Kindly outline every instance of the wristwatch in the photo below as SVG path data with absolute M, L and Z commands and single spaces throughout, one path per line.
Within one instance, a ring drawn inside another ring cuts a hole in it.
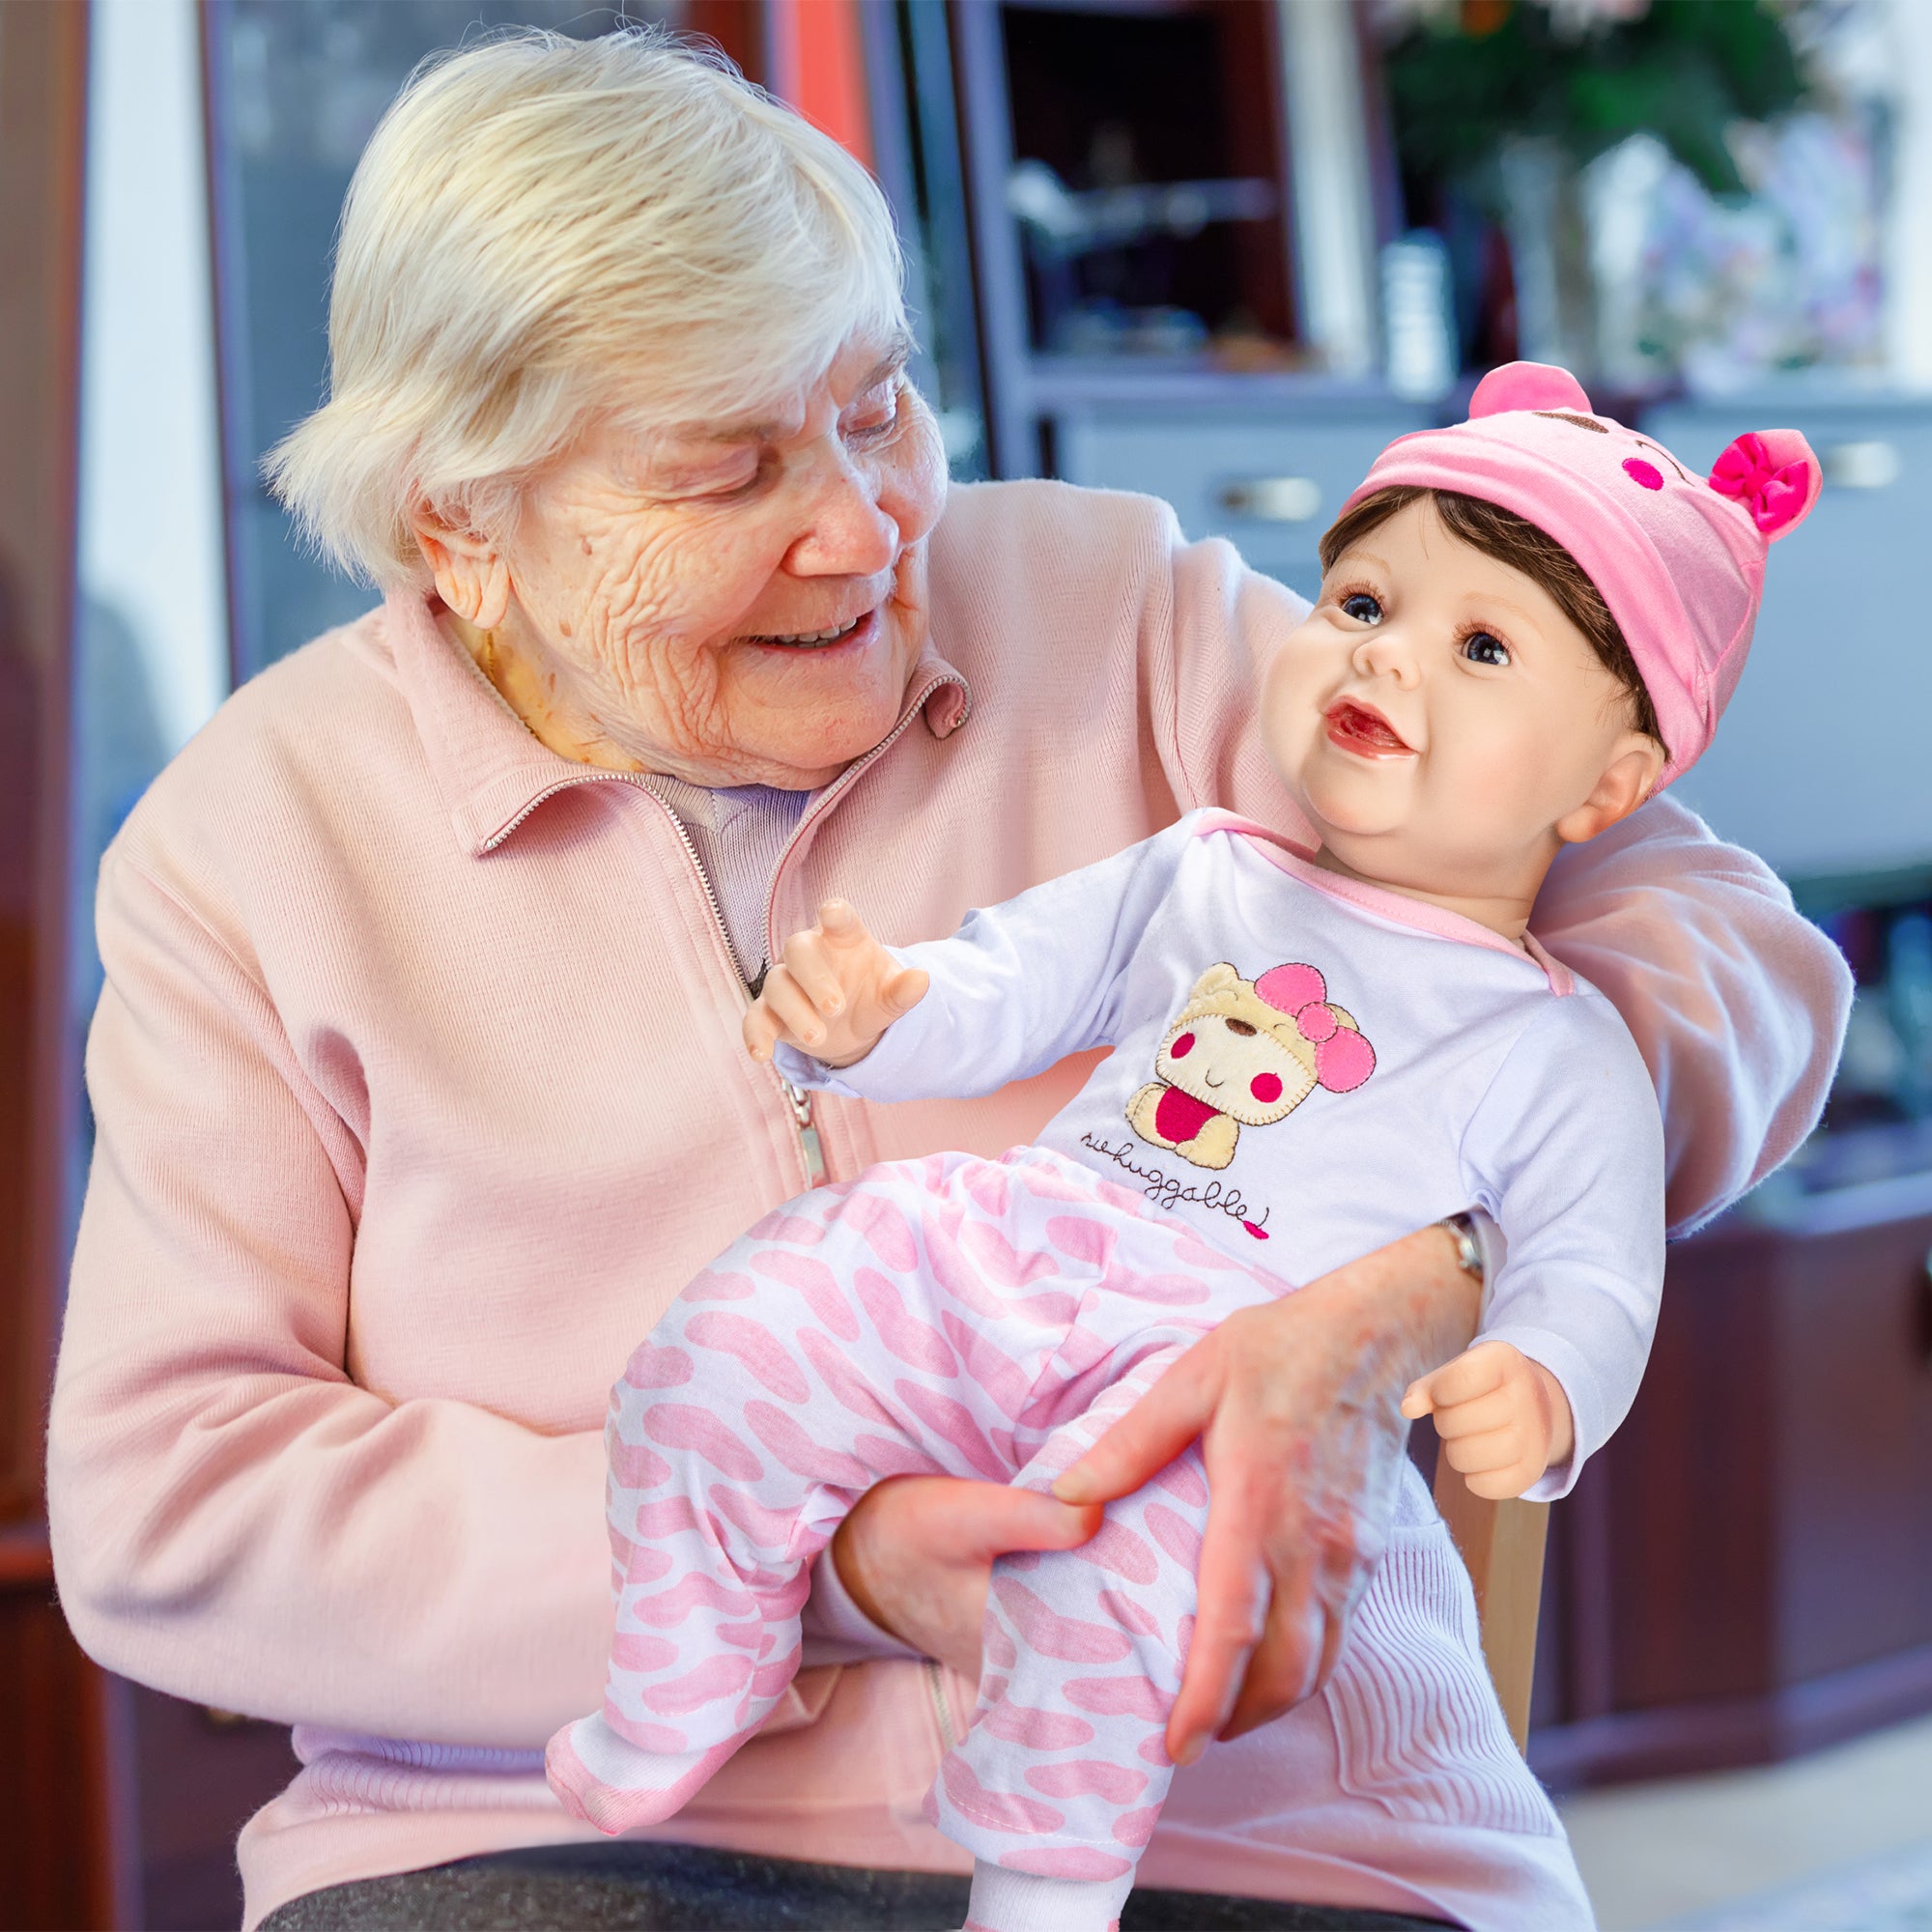
M 1483 1252 L 1472 1216 L 1466 1212 L 1459 1212 L 1443 1218 L 1438 1225 L 1447 1231 L 1457 1243 L 1457 1262 L 1460 1268 L 1474 1279 L 1479 1286 L 1486 1286 L 1486 1268 Z

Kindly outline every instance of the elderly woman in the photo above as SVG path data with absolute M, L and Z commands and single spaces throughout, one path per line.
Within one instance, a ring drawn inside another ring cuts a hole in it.
M 648 35 L 481 43 L 419 76 L 375 135 L 345 213 L 330 320 L 331 397 L 278 454 L 278 485 L 309 528 L 387 595 L 239 693 L 137 807 L 101 868 L 105 988 L 90 1041 L 99 1145 L 75 1264 L 52 1421 L 49 1492 L 64 1605 L 103 1663 L 177 1694 L 293 1723 L 301 1772 L 241 1844 L 249 1921 L 279 1926 L 582 1921 L 706 1854 L 588 1846 L 551 1798 L 539 1748 L 593 1704 L 611 1626 L 598 1424 L 627 1350 L 723 1243 L 817 1179 L 884 1158 L 1028 1140 L 1084 1075 L 1084 1063 L 976 1102 L 879 1108 L 791 1093 L 738 1042 L 772 937 L 836 889 L 903 941 L 1149 835 L 1193 806 L 1293 823 L 1247 724 L 1254 668 L 1305 607 L 1222 546 L 1184 544 L 1160 505 L 1034 482 L 948 490 L 931 417 L 905 377 L 899 257 L 875 186 L 833 144 L 729 74 Z M 1468 1340 L 1478 1286 L 1428 1229 L 1204 1340 L 1109 1447 L 1118 1485 L 1205 1434 L 1216 1504 L 1173 1790 L 1136 1898 L 1159 1923 L 1162 1888 L 1332 1908 L 1310 1918 L 1250 1904 L 1241 1923 L 1556 1927 L 1587 1918 L 1556 1820 L 1511 1750 L 1489 1693 L 1458 1701 L 1427 1660 L 1471 1642 L 1470 1596 L 1439 1522 L 1391 1522 L 1403 1385 Z M 1038 1496 L 916 1479 L 874 1492 L 814 1575 L 812 1664 L 766 1732 L 658 1835 L 721 1850 L 716 1868 L 859 1923 L 875 1898 L 896 1923 L 951 1922 L 966 1860 L 921 1818 L 942 1745 L 969 1712 L 992 1553 L 1079 1541 L 1091 1520 Z M 1674 1214 L 1693 1223 L 1750 1183 L 1807 1129 L 1846 999 L 1844 973 L 1775 881 L 1659 801 L 1561 864 L 1539 910 L 1543 939 L 1617 999 L 1665 1096 Z M 1491 1800 L 1445 1809 L 1445 1751 L 1494 1768 Z

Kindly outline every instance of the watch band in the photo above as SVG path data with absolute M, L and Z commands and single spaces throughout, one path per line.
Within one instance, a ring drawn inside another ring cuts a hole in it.
M 1457 1244 L 1457 1261 L 1460 1268 L 1476 1280 L 1479 1285 L 1487 1286 L 1487 1273 L 1483 1251 L 1472 1217 L 1466 1212 L 1459 1212 L 1443 1218 L 1438 1225 L 1450 1233 Z

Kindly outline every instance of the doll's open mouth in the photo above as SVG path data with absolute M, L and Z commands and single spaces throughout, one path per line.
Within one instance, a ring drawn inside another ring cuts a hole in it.
M 1324 713 L 1326 736 L 1336 747 L 1362 756 L 1376 758 L 1414 755 L 1413 750 L 1377 709 L 1351 699 L 1341 699 Z

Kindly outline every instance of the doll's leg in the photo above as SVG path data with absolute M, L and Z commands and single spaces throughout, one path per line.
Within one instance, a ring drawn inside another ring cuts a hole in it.
M 969 1158 L 951 1156 L 877 1166 L 855 1183 L 817 1190 L 766 1218 L 686 1288 L 616 1384 L 607 1426 L 607 1506 L 619 1605 L 603 1711 L 557 1733 L 547 1755 L 551 1781 L 566 1808 L 611 1833 L 660 1821 L 675 1812 L 760 1724 L 795 1675 L 810 1565 L 858 1497 L 886 1475 L 937 1472 L 1009 1480 L 1020 1463 L 1010 1427 L 1015 1389 L 1029 1390 L 1066 1323 L 1023 1315 L 1002 1321 L 1001 1285 L 982 1281 L 967 1245 L 948 1246 L 944 1229 L 962 1225 L 966 1209 L 947 1201 Z M 919 1234 L 929 1222 L 945 1254 L 943 1287 Z M 954 1291 L 970 1296 L 980 1315 L 969 1334 Z
M 1198 1549 L 1208 1493 L 1198 1451 L 1191 1449 L 1145 1491 L 1109 1506 L 1099 1534 L 1076 1550 L 1008 1555 L 996 1565 L 988 1605 L 979 1705 L 968 1736 L 945 1758 L 933 1798 L 934 1822 L 977 1857 L 970 1927 L 975 1932 L 1102 1932 L 1116 1920 L 1174 1775 L 1162 1737 L 1192 1632 Z M 1056 1433 L 1017 1480 L 1029 1487 L 1046 1487 L 1151 1385 L 1180 1351 L 1172 1349 L 1145 1360 L 1103 1395 L 1085 1418 Z

